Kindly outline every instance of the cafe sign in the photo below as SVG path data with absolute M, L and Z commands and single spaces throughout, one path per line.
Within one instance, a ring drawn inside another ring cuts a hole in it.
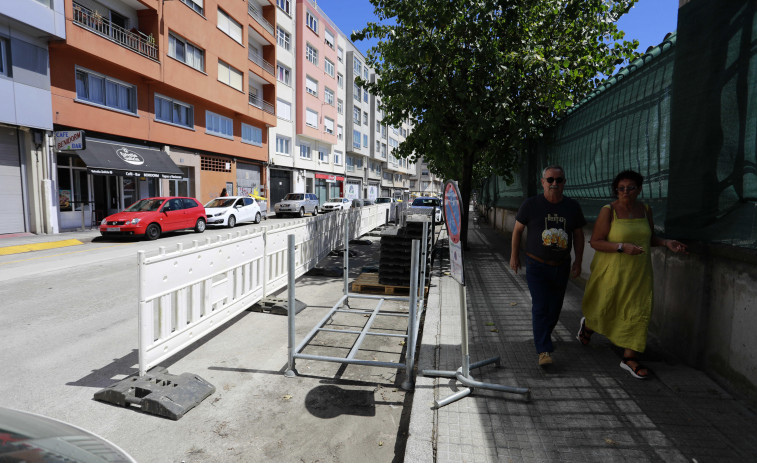
M 80 150 L 84 150 L 86 147 L 85 132 L 81 130 L 76 131 L 56 131 L 54 132 L 56 148 L 57 151 Z

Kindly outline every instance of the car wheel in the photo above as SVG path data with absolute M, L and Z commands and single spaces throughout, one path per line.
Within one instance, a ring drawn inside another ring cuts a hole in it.
M 204 232 L 206 228 L 206 222 L 204 218 L 199 218 L 194 229 L 195 232 L 200 233 Z
M 155 240 L 160 237 L 161 233 L 161 229 L 158 225 L 153 223 L 148 226 L 145 232 L 145 237 L 149 240 Z
M 261 214 L 258 212 L 255 217 L 254 223 L 257 224 L 259 224 L 261 221 Z
M 304 207 L 301 207 L 299 213 L 299 217 L 304 217 L 305 213 L 305 211 Z
M 229 228 L 233 228 L 236 224 L 236 219 L 234 215 L 231 215 L 228 219 L 228 226 Z
M 316 207 L 314 207 L 312 215 L 313 215 L 313 217 L 317 216 L 318 212 L 318 208 Z

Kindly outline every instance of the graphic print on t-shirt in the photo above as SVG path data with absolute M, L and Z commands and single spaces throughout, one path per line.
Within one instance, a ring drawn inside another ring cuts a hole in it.
M 566 219 L 556 214 L 547 214 L 545 218 L 545 228 L 542 234 L 542 244 L 547 247 L 553 250 L 566 250 L 568 246 L 568 235 L 565 230 L 566 224 Z

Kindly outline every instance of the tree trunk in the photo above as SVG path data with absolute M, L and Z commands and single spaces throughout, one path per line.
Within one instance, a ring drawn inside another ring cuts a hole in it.
M 460 191 L 462 198 L 462 216 L 461 239 L 463 250 L 468 250 L 467 236 L 468 238 L 468 227 L 469 207 L 472 189 L 473 173 L 473 167 L 475 159 L 475 151 L 472 150 L 463 154 L 463 170 L 460 182 Z

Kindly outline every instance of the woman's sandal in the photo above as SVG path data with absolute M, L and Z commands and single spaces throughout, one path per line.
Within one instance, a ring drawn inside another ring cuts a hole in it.
M 640 364 L 637 358 L 633 357 L 624 357 L 620 363 L 620 367 L 628 371 L 634 378 L 639 379 L 646 379 L 649 375 L 648 369 Z M 636 367 L 632 368 L 627 362 L 636 362 Z M 639 373 L 642 370 L 647 370 L 647 373 L 643 375 Z
M 576 338 L 581 344 L 585 346 L 589 344 L 591 339 L 592 331 L 585 327 L 585 317 L 582 317 L 580 323 L 580 327 Z

